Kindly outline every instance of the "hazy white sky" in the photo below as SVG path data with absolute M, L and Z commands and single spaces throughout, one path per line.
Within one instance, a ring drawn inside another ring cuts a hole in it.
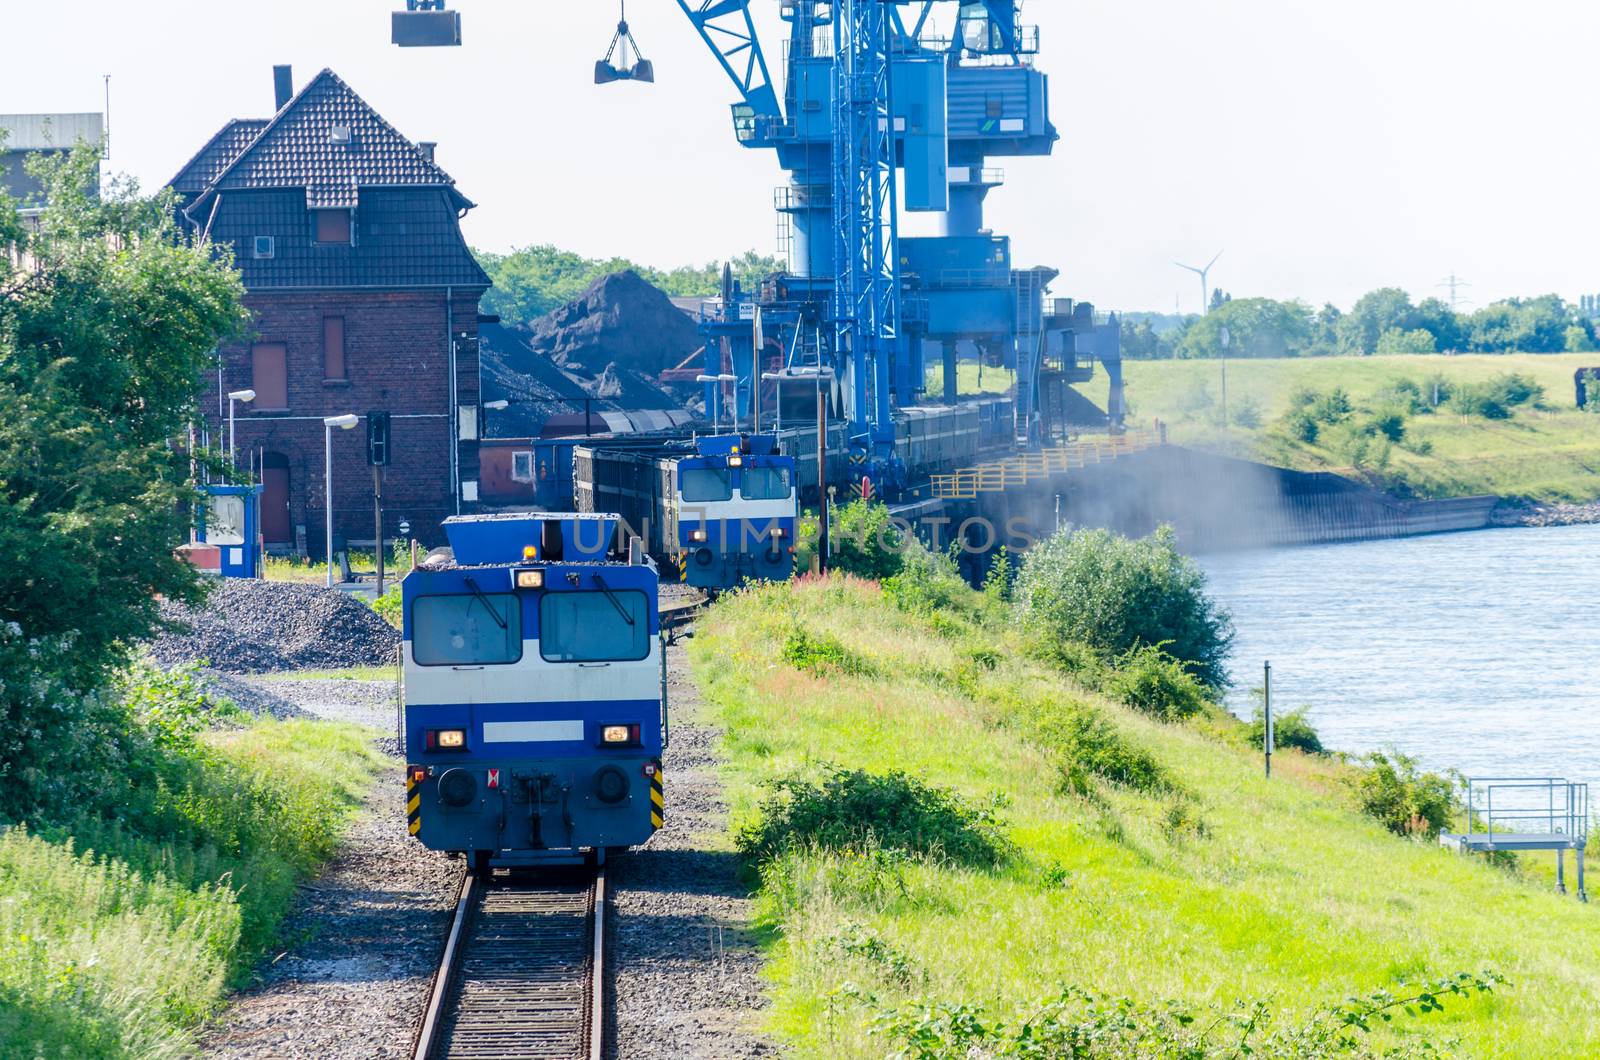
M 990 226 L 1014 237 L 1017 262 L 1061 268 L 1053 294 L 1091 299 L 1105 309 L 1198 309 L 1198 282 L 1171 261 L 1203 262 L 1224 249 L 1212 281 L 1232 292 L 1345 303 L 1374 286 L 1398 285 L 1423 298 L 1453 270 L 1473 283 L 1462 294 L 1480 303 L 1513 294 L 1600 292 L 1596 257 L 1595 41 L 1600 41 L 1600 5 L 1574 0 L 1216 0 L 1029 0 L 1024 13 L 1042 29 L 1041 67 L 1051 74 L 1051 114 L 1063 137 L 1052 158 L 996 160 L 1009 182 L 990 196 Z M 143 0 L 136 4 L 98 0 L 12 1 L 0 21 L 0 112 L 100 110 L 103 74 L 112 74 L 112 165 L 154 186 L 167 180 L 225 119 L 271 114 L 271 64 L 293 63 L 297 87 L 329 65 L 413 140 L 439 140 L 439 161 L 479 205 L 466 222 L 469 240 L 491 250 L 538 242 L 665 265 L 775 248 L 772 190 L 783 178 L 771 154 L 737 147 L 727 117 L 733 91 L 673 0 L 633 0 L 628 15 L 659 82 L 594 87 L 591 70 L 614 30 L 615 0 L 450 0 L 464 14 L 464 48 L 399 50 L 388 44 L 388 12 L 403 0 Z M 755 0 L 770 22 L 772 58 L 782 53 L 774 0 Z

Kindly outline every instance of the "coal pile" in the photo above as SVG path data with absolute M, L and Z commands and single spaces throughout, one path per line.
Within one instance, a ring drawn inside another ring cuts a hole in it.
M 662 371 L 676 366 L 703 344 L 694 321 L 674 304 L 668 296 L 630 269 L 598 278 L 582 295 L 531 323 L 528 344 L 534 352 L 549 358 L 567 371 L 586 378 L 598 377 L 614 364 L 619 374 L 633 373 L 656 380 Z
M 182 624 L 187 630 L 165 633 L 150 646 L 151 655 L 159 664 L 170 665 L 205 659 L 213 669 L 231 673 L 255 673 L 311 669 L 332 669 L 393 663 L 401 635 L 361 600 L 340 591 L 313 586 L 228 578 L 216 586 L 204 607 L 197 612 L 171 602 L 162 604 L 163 618 Z

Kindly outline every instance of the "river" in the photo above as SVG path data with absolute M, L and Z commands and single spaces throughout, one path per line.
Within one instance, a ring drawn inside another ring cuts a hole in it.
M 1200 556 L 1214 595 L 1232 611 L 1237 629 L 1229 704 L 1241 716 L 1251 713 L 1264 659 L 1272 662 L 1274 708 L 1310 705 L 1309 715 L 1326 747 L 1355 753 L 1394 746 L 1432 768 L 1455 768 L 1468 775 L 1560 776 L 1600 783 L 1600 524 L 1561 527 L 1500 529 L 1401 539 Z

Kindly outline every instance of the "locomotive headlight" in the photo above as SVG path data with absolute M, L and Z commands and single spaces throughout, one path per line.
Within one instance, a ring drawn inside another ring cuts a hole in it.
M 515 586 L 519 589 L 542 589 L 544 584 L 544 574 L 542 570 L 519 569 L 515 573 Z
M 438 730 L 436 736 L 436 744 L 440 749 L 457 750 L 465 748 L 466 744 L 466 734 L 464 730 L 455 729 L 451 730 Z
M 631 742 L 632 737 L 630 725 L 607 725 L 602 728 L 601 738 L 603 743 L 610 744 L 625 744 Z
M 705 542 L 707 539 L 707 531 L 703 529 L 691 530 L 690 537 L 691 541 L 698 542 Z
M 771 535 L 774 539 L 782 539 L 785 535 L 785 530 L 781 527 L 772 528 Z
M 729 457 L 728 463 L 730 467 L 738 467 L 742 466 L 742 457 L 735 455 Z

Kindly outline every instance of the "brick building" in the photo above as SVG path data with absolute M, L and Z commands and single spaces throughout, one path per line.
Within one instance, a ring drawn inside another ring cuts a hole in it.
M 208 381 L 202 401 L 212 439 L 226 444 L 229 392 L 253 388 L 255 401 L 235 404 L 237 460 L 263 483 L 262 526 L 269 549 L 324 554 L 324 417 L 354 413 L 363 419 L 357 429 L 332 432 L 334 538 L 369 545 L 373 537 L 373 479 L 365 454 L 367 411 L 391 413 L 393 458 L 384 479 L 385 537 L 393 537 L 402 518 L 425 544 L 439 543 L 438 523 L 477 504 L 479 397 L 478 302 L 490 282 L 463 241 L 458 222 L 473 205 L 434 161 L 432 144 L 409 142 L 329 69 L 294 94 L 288 67 L 274 69 L 277 112 L 268 120 L 231 120 L 172 179 L 185 224 L 234 253 L 254 316 L 253 334 L 221 349 L 218 376 Z

